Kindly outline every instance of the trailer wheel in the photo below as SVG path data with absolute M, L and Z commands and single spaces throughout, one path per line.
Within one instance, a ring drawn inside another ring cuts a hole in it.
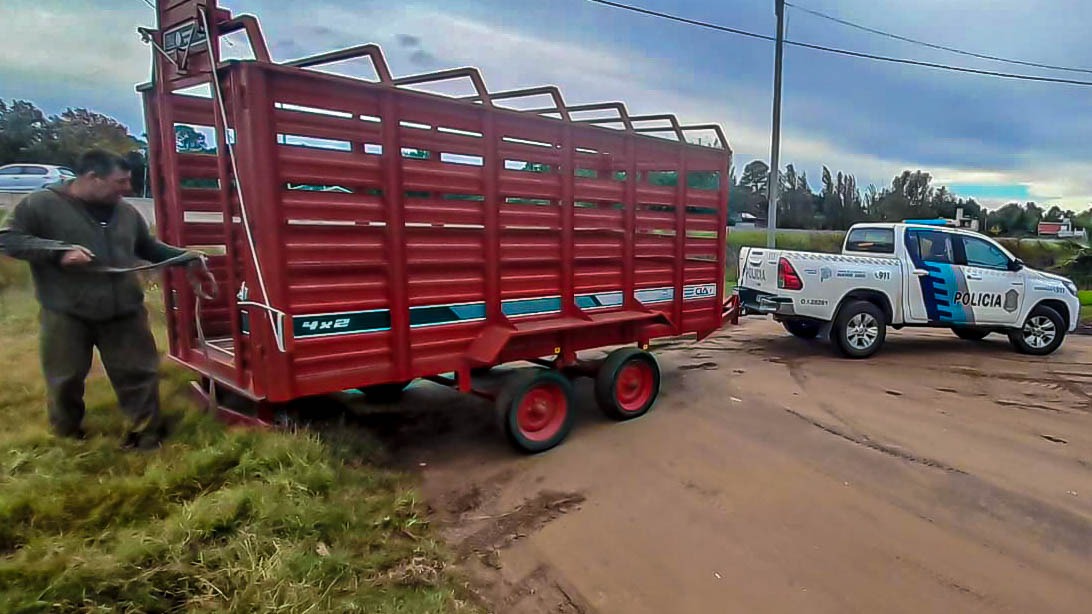
M 558 445 L 567 437 L 572 428 L 574 416 L 574 396 L 572 386 L 568 379 L 555 371 L 535 369 L 516 374 L 504 387 L 497 399 L 497 412 L 503 429 L 510 443 L 518 450 L 530 453 L 542 452 Z
M 660 389 L 660 370 L 654 355 L 636 348 L 623 348 L 611 352 L 601 366 L 595 378 L 595 391 L 598 404 L 603 412 L 609 417 L 616 420 L 627 420 L 639 417 L 648 412 L 655 402 Z
M 395 382 L 375 385 L 358 388 L 359 391 L 365 395 L 365 399 L 370 402 L 382 404 L 389 404 L 398 402 L 401 398 L 410 381 L 404 382 Z

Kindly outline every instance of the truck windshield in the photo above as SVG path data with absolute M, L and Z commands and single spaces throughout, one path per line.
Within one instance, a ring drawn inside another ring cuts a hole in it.
M 850 231 L 845 244 L 845 251 L 860 252 L 893 254 L 895 250 L 894 239 L 894 230 L 889 228 L 857 228 Z

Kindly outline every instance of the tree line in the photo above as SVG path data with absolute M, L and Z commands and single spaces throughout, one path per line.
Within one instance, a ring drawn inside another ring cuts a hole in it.
M 48 116 L 31 102 L 22 100 L 0 101 L 0 165 L 22 162 L 72 166 L 81 152 L 91 148 L 100 148 L 122 156 L 133 166 L 133 186 L 136 193 L 143 193 L 147 142 L 130 134 L 125 126 L 113 118 L 84 108 L 70 108 L 57 115 Z
M 1060 221 L 1070 217 L 1078 227 L 1092 228 L 1092 208 L 1078 214 L 1064 210 L 1055 205 L 1045 209 L 1034 202 L 1012 203 L 988 211 L 972 198 L 961 198 L 951 193 L 945 185 L 934 185 L 932 176 L 928 172 L 906 170 L 895 176 L 889 186 L 881 188 L 871 185 L 861 191 L 853 174 L 832 171 L 824 165 L 818 191 L 813 190 L 805 172 L 798 172 L 791 163 L 779 175 L 778 226 L 789 228 L 844 230 L 854 223 L 868 221 L 896 221 L 911 219 L 955 218 L 957 210 L 961 209 L 965 218 L 979 219 L 982 230 L 992 234 L 1010 236 L 1035 235 L 1040 221 Z M 771 168 L 762 160 L 754 160 L 746 165 L 738 178 L 734 168 L 730 173 L 730 210 L 737 219 L 740 213 L 748 213 L 764 219 L 768 211 L 768 184 Z
M 862 191 L 854 175 L 824 167 L 817 186 L 814 190 L 805 171 L 797 171 L 791 163 L 779 175 L 778 226 L 790 228 L 844 230 L 854 223 L 864 221 L 895 221 L 911 218 L 954 218 L 957 209 L 963 209 L 963 216 L 984 221 L 981 227 L 992 234 L 1012 236 L 1034 235 L 1040 221 L 1058 221 L 1071 216 L 1078 227 L 1092 228 L 1092 208 L 1077 215 L 1054 206 L 1045 209 L 1033 202 L 1013 203 L 988 211 L 972 198 L 958 198 L 944 186 L 937 186 L 928 172 L 907 170 L 894 177 L 890 185 L 882 188 L 870 185 Z M 18 162 L 53 164 L 71 166 L 80 152 L 93 147 L 101 148 L 124 156 L 133 167 L 134 191 L 139 194 L 144 192 L 147 144 L 144 139 L 130 134 L 125 126 L 111 117 L 82 108 L 70 108 L 57 115 L 48 116 L 32 103 L 24 100 L 0 101 L 0 165 Z M 760 159 L 746 164 L 739 176 L 733 169 L 729 176 L 730 188 L 729 206 L 734 218 L 746 212 L 763 218 L 767 215 L 769 166 Z M 215 153 L 214 144 L 207 143 L 204 135 L 189 126 L 176 126 L 176 140 L 180 151 Z M 701 176 L 688 178 L 699 187 L 716 188 L 717 178 Z M 655 177 L 655 183 L 673 184 L 675 177 Z

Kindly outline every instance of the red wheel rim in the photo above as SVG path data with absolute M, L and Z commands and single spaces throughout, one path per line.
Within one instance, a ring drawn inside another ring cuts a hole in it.
M 654 395 L 654 374 L 652 366 L 643 360 L 631 360 L 620 369 L 615 380 L 615 395 L 619 408 L 626 412 L 637 412 L 643 410 Z
M 559 386 L 551 383 L 541 383 L 532 387 L 523 394 L 517 409 L 517 422 L 521 435 L 529 440 L 539 442 L 548 440 L 556 435 L 561 429 L 568 411 L 566 394 Z

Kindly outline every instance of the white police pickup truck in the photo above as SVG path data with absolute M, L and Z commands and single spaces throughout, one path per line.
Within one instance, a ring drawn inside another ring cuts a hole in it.
M 1077 326 L 1079 310 L 1076 285 L 1064 277 L 1030 269 L 996 242 L 976 232 L 928 223 L 859 223 L 848 231 L 841 254 L 835 254 L 743 247 L 740 254 L 740 279 L 737 291 L 743 314 L 771 314 L 793 335 L 804 338 L 828 335 L 835 349 L 850 358 L 865 358 L 877 352 L 885 341 L 887 327 L 920 326 L 951 328 L 960 339 L 979 340 L 994 332 L 1006 334 L 1019 352 L 1036 355 L 1051 354 Z

